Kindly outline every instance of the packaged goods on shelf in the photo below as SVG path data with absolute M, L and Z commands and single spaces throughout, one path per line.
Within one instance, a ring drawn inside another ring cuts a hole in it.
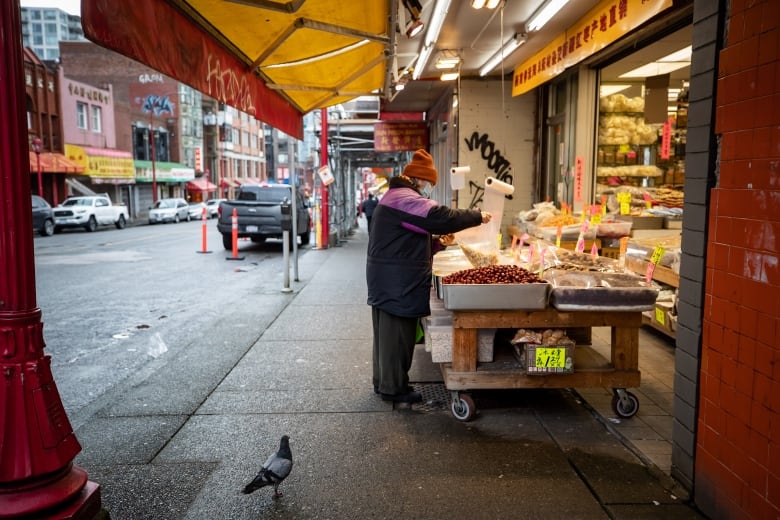
M 515 350 L 515 354 L 521 362 L 529 375 L 566 374 L 574 372 L 574 354 L 575 342 L 568 337 L 564 329 L 547 329 L 542 331 L 534 329 L 519 329 L 511 341 Z
M 679 266 L 681 251 L 681 235 L 678 233 L 672 235 L 648 238 L 633 238 L 629 240 L 626 253 L 627 257 L 633 257 L 649 262 L 656 247 L 660 246 L 664 248 L 664 253 L 658 265 L 669 268 L 676 273 L 679 273 Z
M 425 336 L 425 350 L 431 353 L 431 358 L 434 363 L 448 363 L 452 361 L 452 319 L 451 314 L 440 318 L 427 317 L 423 319 L 422 325 Z M 495 329 L 480 329 L 478 332 L 478 345 L 477 358 L 479 362 L 493 362 L 494 358 L 494 343 Z
M 597 177 L 659 177 L 663 175 L 663 170 L 654 165 L 628 165 L 624 166 L 597 166 Z
M 575 241 L 579 239 L 582 225 L 578 223 L 579 224 L 567 225 L 561 227 L 561 241 Z M 555 243 L 557 239 L 557 227 L 542 227 L 541 230 L 542 238 L 549 242 Z M 593 240 L 597 234 L 597 225 L 588 226 L 587 232 L 583 233 L 583 238 L 586 240 Z
M 602 222 L 598 224 L 596 234 L 598 237 L 611 238 L 618 238 L 630 236 L 632 225 L 632 221 L 613 221 L 611 222 Z
M 605 112 L 632 112 L 639 113 L 644 112 L 644 98 L 640 96 L 629 98 L 623 94 L 614 94 L 600 99 L 600 111 Z
M 615 311 L 644 311 L 652 309 L 655 305 L 659 289 L 656 284 L 646 283 L 644 279 L 634 274 L 628 273 L 576 272 L 556 269 L 545 271 L 544 278 L 551 282 L 550 305 L 559 310 L 566 311 L 610 310 Z

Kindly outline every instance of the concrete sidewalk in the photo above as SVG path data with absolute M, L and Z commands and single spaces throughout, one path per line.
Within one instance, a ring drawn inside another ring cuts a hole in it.
M 579 519 L 704 518 L 682 500 L 684 494 L 667 475 L 646 464 L 576 393 L 568 390 L 537 390 L 474 392 L 479 414 L 473 422 L 458 422 L 451 414 L 438 368 L 420 348 L 411 375 L 427 401 L 411 408 L 381 401 L 373 392 L 371 382 L 371 314 L 366 302 L 364 271 L 367 236 L 363 226 L 346 241 L 331 249 L 310 251 L 300 259 L 300 282 L 294 282 L 292 295 L 259 291 L 256 300 L 245 302 L 213 330 L 204 331 L 202 345 L 195 345 L 174 362 L 187 368 L 187 377 L 172 378 L 159 371 L 137 378 L 103 401 L 101 408 L 77 425 L 76 434 L 84 449 L 76 460 L 102 488 L 103 504 L 113 519 L 384 519 L 574 518 Z M 243 496 L 240 489 L 252 478 L 284 433 L 289 435 L 296 465 L 280 489 L 286 496 L 274 501 L 268 488 Z

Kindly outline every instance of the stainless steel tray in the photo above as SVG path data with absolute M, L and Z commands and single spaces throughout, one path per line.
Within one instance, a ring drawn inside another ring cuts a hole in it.
M 550 287 L 550 283 L 530 283 L 526 284 L 442 284 L 444 305 L 447 310 L 480 310 L 484 309 L 497 310 L 503 309 L 520 310 L 544 310 L 547 306 L 548 296 Z

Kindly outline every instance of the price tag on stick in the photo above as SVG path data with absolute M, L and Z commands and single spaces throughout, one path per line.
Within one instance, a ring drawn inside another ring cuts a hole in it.
M 646 274 L 645 276 L 647 284 L 652 280 L 655 268 L 660 262 L 663 257 L 665 250 L 665 248 L 659 245 L 655 247 L 651 257 L 650 261 L 647 266 Z

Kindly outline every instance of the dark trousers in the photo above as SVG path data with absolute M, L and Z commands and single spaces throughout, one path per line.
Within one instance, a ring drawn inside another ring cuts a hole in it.
M 409 383 L 408 373 L 411 367 L 415 346 L 418 318 L 399 317 L 372 306 L 373 340 L 373 384 L 384 394 L 406 394 Z

